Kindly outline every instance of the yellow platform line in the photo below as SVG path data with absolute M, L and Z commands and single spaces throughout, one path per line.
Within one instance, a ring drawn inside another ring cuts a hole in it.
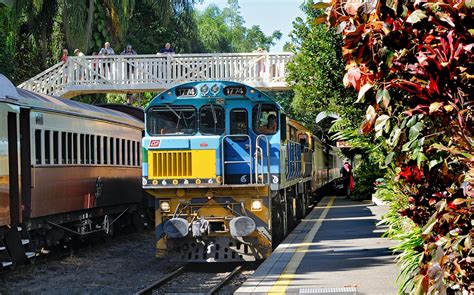
M 334 195 L 328 202 L 320 216 L 315 223 L 302 242 L 298 246 L 295 252 L 282 273 L 279 277 L 277 281 L 272 287 L 269 291 L 269 294 L 285 294 L 286 289 L 291 283 L 295 276 L 296 271 L 304 257 L 308 249 L 321 226 L 323 221 L 324 220 L 336 197 Z

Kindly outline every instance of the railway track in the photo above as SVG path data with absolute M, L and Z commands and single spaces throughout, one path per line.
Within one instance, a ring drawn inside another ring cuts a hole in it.
M 198 264 L 186 264 L 175 269 L 167 275 L 149 285 L 136 293 L 136 295 L 155 294 L 165 294 L 190 293 L 207 294 L 209 295 L 216 294 L 235 276 L 244 270 L 244 264 L 232 265 Z

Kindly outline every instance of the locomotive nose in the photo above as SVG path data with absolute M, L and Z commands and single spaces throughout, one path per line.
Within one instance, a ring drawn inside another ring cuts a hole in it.
M 255 221 L 249 217 L 245 216 L 242 216 L 234 218 L 229 222 L 231 236 L 235 238 L 238 237 L 244 237 L 250 235 L 254 230 L 255 232 L 256 226 Z

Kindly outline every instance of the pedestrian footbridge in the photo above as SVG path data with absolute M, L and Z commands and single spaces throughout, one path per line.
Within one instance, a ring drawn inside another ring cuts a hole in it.
M 83 94 L 100 93 L 125 93 L 158 92 L 184 82 L 206 80 L 227 80 L 244 83 L 259 89 L 278 90 L 285 90 L 289 88 L 285 80 L 286 66 L 292 57 L 292 53 L 223 53 L 219 54 L 174 54 L 97 56 L 69 57 L 66 63 L 59 63 L 18 86 L 18 87 L 36 92 L 68 98 Z

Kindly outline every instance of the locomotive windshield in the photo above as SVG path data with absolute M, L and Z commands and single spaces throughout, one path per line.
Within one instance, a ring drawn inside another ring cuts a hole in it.
M 150 135 L 190 135 L 196 133 L 196 110 L 190 106 L 172 106 L 164 105 L 166 106 L 154 107 L 149 110 L 147 116 L 147 130 Z
M 200 110 L 200 132 L 203 134 L 210 134 L 219 135 L 223 133 L 225 129 L 224 113 L 224 109 L 220 106 L 213 105 L 207 105 L 203 106 Z

